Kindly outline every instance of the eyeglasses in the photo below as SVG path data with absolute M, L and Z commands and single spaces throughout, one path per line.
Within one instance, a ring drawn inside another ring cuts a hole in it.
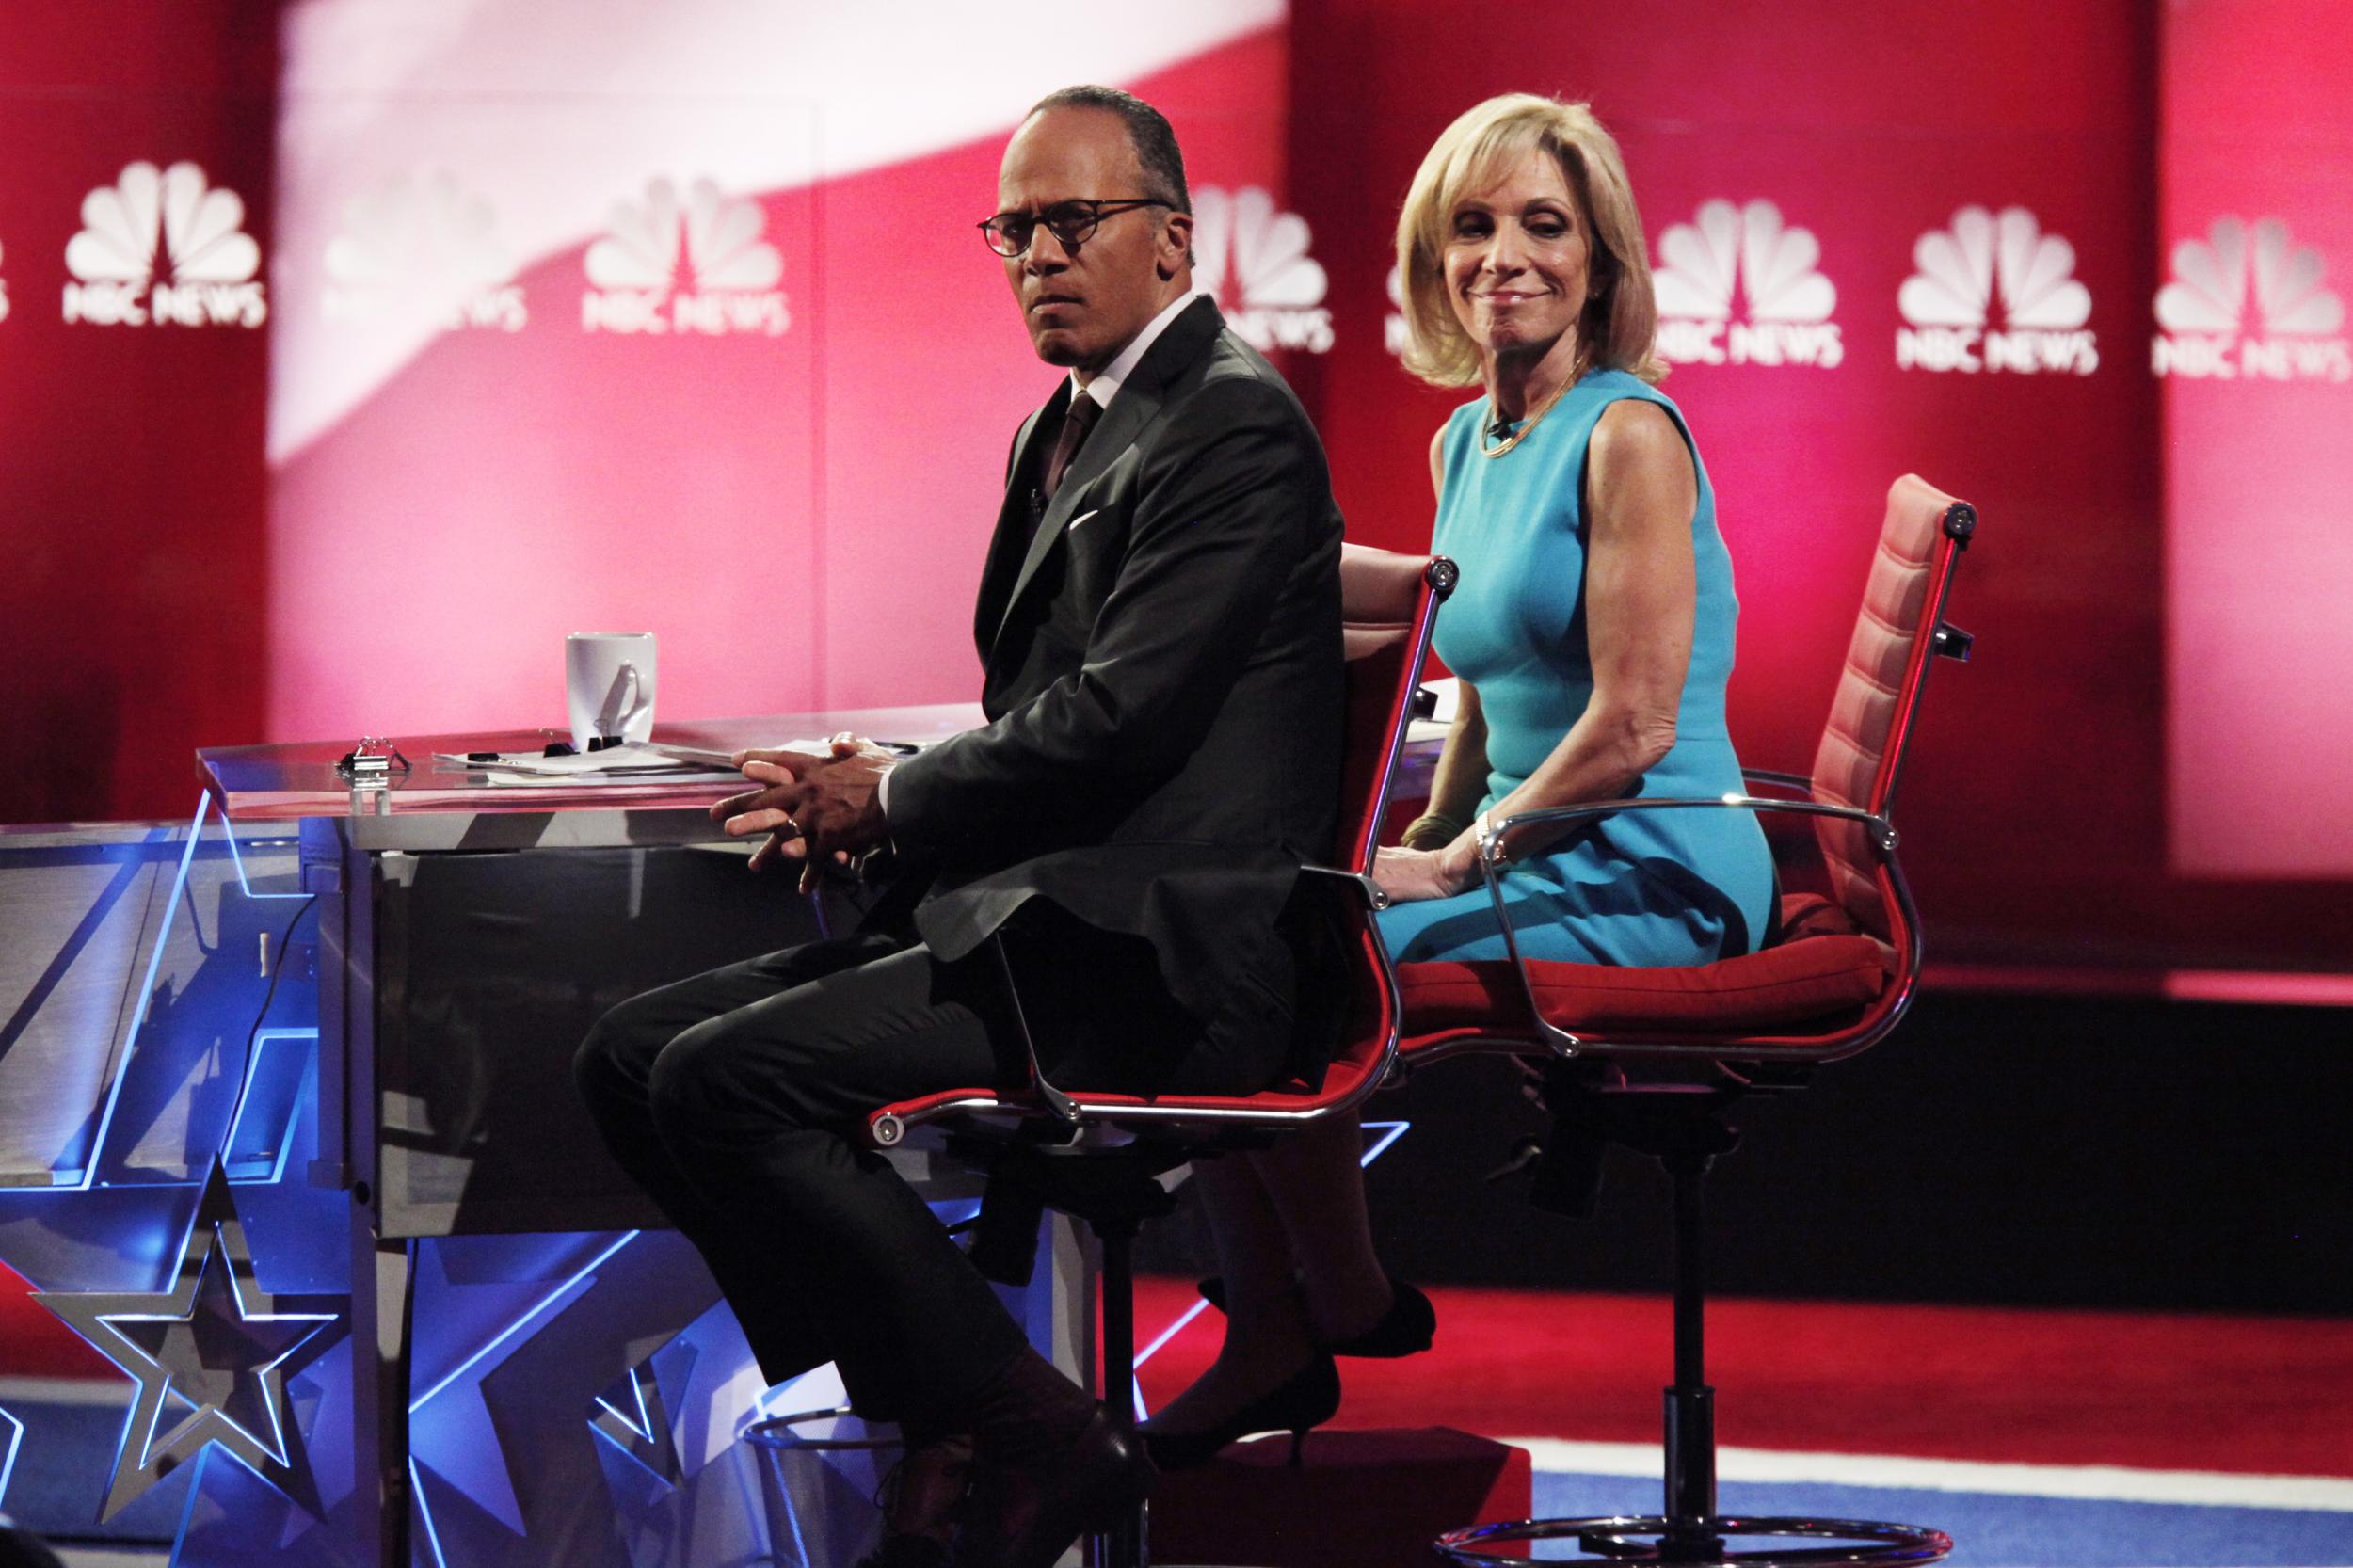
M 1158 199 L 1116 199 L 1112 200 L 1073 200 L 1056 203 L 1036 214 L 1001 212 L 978 224 L 990 249 L 1003 258 L 1018 258 L 1026 253 L 1040 224 L 1050 231 L 1065 250 L 1076 250 L 1093 236 L 1104 217 L 1120 212 L 1145 207 L 1174 208 L 1173 203 Z

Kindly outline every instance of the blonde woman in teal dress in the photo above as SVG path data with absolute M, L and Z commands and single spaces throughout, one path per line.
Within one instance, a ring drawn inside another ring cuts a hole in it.
M 1723 710 L 1737 620 L 1732 573 L 1705 466 L 1676 407 L 1657 390 L 1656 312 L 1645 241 L 1617 145 L 1584 105 L 1514 94 L 1480 104 L 1443 133 L 1414 179 L 1397 230 L 1410 372 L 1439 385 L 1478 389 L 1437 430 L 1430 453 L 1438 505 L 1433 548 L 1461 564 L 1462 581 L 1437 624 L 1436 649 L 1461 680 L 1461 704 L 1438 762 L 1429 811 L 1380 857 L 1375 875 L 1393 902 L 1379 922 L 1398 961 L 1502 958 L 1506 950 L 1476 861 L 1481 823 L 1540 808 L 1629 797 L 1706 797 L 1743 791 Z M 1230 1309 L 1225 1348 L 1209 1372 L 1152 1422 L 1158 1456 L 1182 1463 L 1245 1431 L 1316 1426 L 1338 1405 L 1333 1354 L 1401 1354 L 1429 1342 L 1427 1302 L 1380 1271 L 1365 1216 L 1353 1127 L 1290 1137 L 1266 1154 L 1210 1161 L 1199 1173 L 1224 1272 L 1216 1292 Z M 1502 899 L 1522 953 L 1534 958 L 1633 966 L 1692 965 L 1751 952 L 1769 938 L 1774 901 L 1773 870 L 1762 833 L 1747 812 L 1627 812 L 1572 827 L 1532 826 L 1507 837 Z
M 1381 861 L 1378 877 L 1397 904 L 1380 920 L 1397 960 L 1504 957 L 1494 907 L 1476 872 L 1477 822 L 1540 808 L 1625 797 L 1709 797 L 1745 789 L 1724 721 L 1738 606 L 1708 479 L 1681 415 L 1655 385 L 1664 373 L 1652 348 L 1656 313 L 1640 221 L 1613 142 L 1583 106 L 1516 95 L 1484 104 L 1456 123 L 1424 164 L 1401 231 L 1401 264 L 1412 340 L 1407 367 L 1435 383 L 1480 387 L 1436 433 L 1431 455 L 1438 502 L 1433 549 L 1458 560 L 1464 579 L 1440 619 L 1435 647 L 1463 683 L 1461 707 L 1440 760 L 1429 811 Z M 1508 843 L 1503 899 L 1523 952 L 1536 958 L 1635 966 L 1698 964 L 1750 952 L 1766 940 L 1773 904 L 1772 865 L 1760 829 L 1748 812 L 1625 813 L 1570 830 L 1529 829 Z

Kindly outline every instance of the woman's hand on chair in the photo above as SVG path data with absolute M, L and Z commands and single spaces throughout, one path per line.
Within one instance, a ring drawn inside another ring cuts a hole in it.
M 1466 832 L 1443 849 L 1428 850 L 1384 847 L 1377 852 L 1373 879 L 1393 903 L 1449 898 L 1470 889 L 1478 881 L 1476 840 Z

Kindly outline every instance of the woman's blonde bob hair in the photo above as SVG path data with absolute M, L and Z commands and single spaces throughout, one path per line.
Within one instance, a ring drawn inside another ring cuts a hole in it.
M 1426 154 L 1405 198 L 1397 231 L 1397 260 L 1407 336 L 1401 361 L 1416 376 L 1440 386 L 1466 386 L 1481 381 L 1480 353 L 1462 327 L 1448 291 L 1442 264 L 1455 209 L 1468 194 L 1492 186 L 1530 151 L 1540 149 L 1556 159 L 1584 211 L 1590 244 L 1588 300 L 1577 323 L 1587 368 L 1623 369 L 1654 385 L 1665 377 L 1666 366 L 1655 352 L 1657 312 L 1643 231 L 1617 144 L 1586 105 L 1522 93 L 1494 97 L 1471 108 L 1448 127 Z

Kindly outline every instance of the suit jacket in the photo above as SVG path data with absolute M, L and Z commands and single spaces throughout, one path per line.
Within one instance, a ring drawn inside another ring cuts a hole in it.
M 988 724 L 900 763 L 891 779 L 889 826 L 896 849 L 934 873 L 933 892 L 915 911 L 915 929 L 940 957 L 961 959 L 1032 899 L 1046 899 L 1086 926 L 1148 940 L 1172 998 L 1204 1019 L 1275 936 L 1301 864 L 1328 857 L 1336 827 L 1344 694 L 1338 564 L 1342 529 L 1320 440 L 1289 386 L 1202 298 L 1178 314 L 1140 360 L 1041 511 L 1035 485 L 1071 394 L 1068 381 L 1018 432 L 974 617 Z

